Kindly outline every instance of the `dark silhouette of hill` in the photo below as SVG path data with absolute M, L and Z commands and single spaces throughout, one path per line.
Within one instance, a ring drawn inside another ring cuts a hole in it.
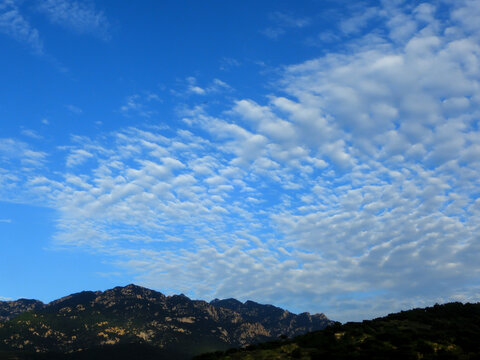
M 284 334 L 290 336 L 324 328 L 331 323 L 323 314 L 311 315 L 307 313 L 296 315 L 271 305 L 263 305 L 249 301 L 242 303 L 235 300 L 236 307 L 228 306 L 230 300 L 216 300 L 209 303 L 199 300 L 192 300 L 183 295 L 166 296 L 162 293 L 134 285 L 130 285 L 99 292 L 85 291 L 61 298 L 46 305 L 34 300 L 19 300 L 15 302 L 0 302 L 0 307 L 3 321 L 0 321 L 0 359 L 93 359 L 97 358 L 138 359 L 187 359 L 198 354 L 275 339 Z
M 197 360 L 209 360 L 268 359 L 309 359 L 313 360 L 326 359 L 330 360 L 357 359 L 381 360 L 379 359 L 400 359 L 404 360 L 415 359 L 431 360 L 438 359 L 480 360 L 480 303 L 474 304 L 450 303 L 443 305 L 437 305 L 423 309 L 416 309 L 393 314 L 372 320 L 360 322 L 352 322 L 344 324 L 336 323 L 321 331 L 312 332 L 292 339 L 270 342 L 249 346 L 245 349 L 231 349 L 225 352 L 206 354 L 196 357 Z

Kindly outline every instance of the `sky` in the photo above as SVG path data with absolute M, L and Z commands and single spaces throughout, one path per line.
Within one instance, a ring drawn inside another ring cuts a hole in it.
M 0 299 L 35 298 L 46 302 L 81 290 L 102 290 L 135 282 L 168 295 L 183 293 L 194 299 L 234 298 L 278 305 L 293 312 L 322 312 L 337 321 L 363 320 L 401 310 L 453 301 L 480 302 L 480 4 L 480 0 L 396 1 L 265 0 L 221 1 L 0 0 Z

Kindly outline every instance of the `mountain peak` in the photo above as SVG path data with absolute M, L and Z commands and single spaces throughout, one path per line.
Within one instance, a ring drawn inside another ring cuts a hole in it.
M 142 291 L 147 290 L 151 290 L 149 289 L 132 283 L 127 285 L 123 288 L 126 289 L 140 290 Z
M 137 293 L 152 292 L 153 290 L 137 285 L 132 283 L 122 287 L 123 286 L 118 286 L 110 290 L 117 290 L 121 292 L 133 292 Z M 110 291 L 109 290 L 105 290 L 108 291 Z
M 119 286 L 112 289 L 107 290 L 102 293 L 103 296 L 124 297 L 131 297 L 140 299 L 142 298 L 146 299 L 151 298 L 162 298 L 166 296 L 161 293 L 135 284 L 129 284 L 125 286 Z
M 243 305 L 243 303 L 236 299 L 232 298 L 224 299 L 220 299 L 216 298 L 209 303 L 212 305 L 218 307 L 225 307 L 233 310 L 238 308 Z

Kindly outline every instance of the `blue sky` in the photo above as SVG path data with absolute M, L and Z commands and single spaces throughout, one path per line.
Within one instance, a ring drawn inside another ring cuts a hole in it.
M 480 133 L 480 0 L 422 2 L 418 1 L 146 1 L 0 0 L 0 257 L 0 299 L 33 298 L 49 301 L 75 291 L 105 289 L 134 282 L 168 294 L 179 293 L 202 299 L 233 297 L 278 305 L 296 312 L 323 312 L 335 320 L 360 320 L 408 308 L 450 301 L 480 301 Z

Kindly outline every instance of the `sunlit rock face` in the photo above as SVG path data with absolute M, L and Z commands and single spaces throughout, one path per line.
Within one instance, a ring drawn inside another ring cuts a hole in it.
M 293 336 L 314 330 L 322 329 L 331 323 L 323 314 L 311 315 L 307 313 L 296 315 L 272 305 L 263 305 L 250 301 L 242 303 L 234 299 L 220 300 L 216 299 L 210 303 L 199 300 L 192 300 L 184 295 L 166 296 L 162 293 L 134 285 L 130 285 L 99 292 L 86 291 L 70 295 L 54 301 L 47 305 L 33 300 L 20 300 L 16 302 L 1 303 L 2 319 L 0 326 L 0 350 L 40 352 L 56 351 L 64 353 L 80 351 L 98 346 L 137 343 L 147 344 L 169 352 L 178 353 L 179 358 L 193 355 L 202 352 L 226 349 L 235 346 L 242 346 L 261 341 L 275 339 L 282 335 Z
M 332 322 L 323 314 L 316 314 L 312 315 L 308 313 L 304 313 L 297 315 L 283 309 L 270 305 L 265 305 L 250 301 L 243 303 L 235 299 L 228 299 L 220 300 L 216 299 L 209 303 L 213 306 L 232 310 L 240 314 L 243 320 L 252 323 L 260 323 L 268 330 L 269 336 L 278 337 L 283 335 L 291 337 L 308 332 L 323 329 Z

